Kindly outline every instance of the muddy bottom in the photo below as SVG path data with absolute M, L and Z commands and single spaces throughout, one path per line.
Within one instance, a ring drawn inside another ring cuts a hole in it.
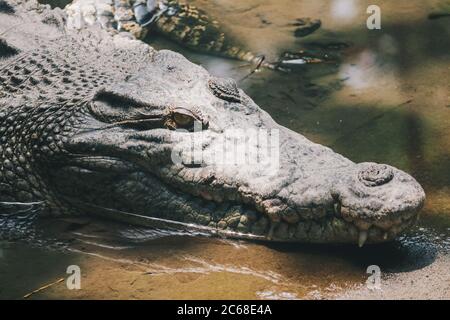
M 251 73 L 254 67 L 241 62 L 205 56 L 185 50 L 157 35 L 151 34 L 147 40 L 157 48 L 171 48 L 184 54 L 191 60 L 202 65 L 215 75 L 234 77 L 248 94 L 279 123 L 333 149 L 356 162 L 373 161 L 393 165 L 413 175 L 426 190 L 427 200 L 418 225 L 394 242 L 375 246 L 320 246 L 252 242 L 221 239 L 184 232 L 138 228 L 112 222 L 85 218 L 39 219 L 25 223 L 19 219 L 2 219 L 0 225 L 2 239 L 0 243 L 0 298 L 18 299 L 38 288 L 55 283 L 30 296 L 29 299 L 67 298 L 126 299 L 328 299 L 368 298 L 379 299 L 450 299 L 450 89 L 450 29 L 449 18 L 429 19 L 429 15 L 442 7 L 442 1 L 378 1 L 382 14 L 381 30 L 367 30 L 366 25 L 368 1 L 338 0 L 329 1 L 249 0 L 241 1 L 223 0 L 215 1 L 197 0 L 192 1 L 222 22 L 229 32 L 255 52 L 265 54 L 268 60 L 275 60 L 286 51 L 297 52 L 304 50 L 317 54 L 327 53 L 330 58 L 320 63 L 293 66 L 290 73 L 261 70 Z M 322 27 L 307 37 L 296 38 L 291 22 L 300 17 L 321 18 Z M 66 269 L 71 265 L 79 266 L 81 271 L 81 290 L 68 290 Z M 381 273 L 380 287 L 374 288 L 369 278 L 368 266 L 378 266 Z
M 450 298 L 449 285 L 449 232 L 438 234 L 432 230 L 418 227 L 410 233 L 391 243 L 360 248 L 356 246 L 327 246 L 252 242 L 221 239 L 181 232 L 134 227 L 107 221 L 83 218 L 41 220 L 34 223 L 35 232 L 22 234 L 23 241 L 3 241 L 0 245 L 2 257 L 0 261 L 0 297 L 18 299 L 35 290 L 63 278 L 68 279 L 67 268 L 74 265 L 79 267 L 81 272 L 81 290 L 69 290 L 65 280 L 34 294 L 29 298 L 40 299 L 55 298 L 148 299 L 271 299 L 378 298 Z M 368 290 L 365 284 L 369 276 L 367 267 L 377 265 L 381 271 L 381 289 Z
M 20 299 L 28 293 L 63 278 L 68 279 L 67 268 L 74 265 L 79 267 L 81 272 L 81 290 L 69 290 L 65 280 L 40 291 L 29 297 L 35 299 L 62 298 L 129 299 L 299 299 L 351 298 L 449 298 L 449 252 L 450 245 L 449 232 L 437 233 L 429 228 L 417 227 L 408 234 L 391 243 L 360 248 L 356 246 L 327 246 L 252 242 L 213 238 L 182 232 L 133 227 L 108 221 L 83 218 L 72 219 L 47 219 L 34 222 L 20 241 L 13 239 L 1 242 L 0 277 L 0 298 Z M 376 265 L 381 270 L 381 283 L 379 289 L 369 290 L 366 284 L 368 278 L 367 267 Z

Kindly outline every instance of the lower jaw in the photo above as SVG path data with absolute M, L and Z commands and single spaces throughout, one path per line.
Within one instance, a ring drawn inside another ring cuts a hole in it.
M 328 208 L 322 208 L 326 215 L 316 219 L 301 219 L 296 222 L 288 222 L 282 219 L 276 223 L 264 213 L 252 208 L 245 209 L 242 205 L 234 206 L 237 211 L 229 210 L 217 220 L 213 219 L 214 214 L 209 217 L 201 214 L 185 216 L 184 222 L 191 225 L 207 227 L 212 233 L 230 238 L 245 239 L 252 239 L 276 242 L 292 242 L 326 244 L 357 244 L 361 247 L 365 244 L 379 243 L 391 241 L 415 223 L 418 217 L 417 213 L 411 212 L 402 214 L 402 218 L 384 223 L 376 222 L 372 223 L 356 219 L 350 219 L 342 216 L 341 212 Z
M 399 224 L 385 230 L 373 225 L 363 230 L 351 222 L 346 221 L 340 217 L 331 216 L 316 220 L 300 221 L 296 223 L 272 222 L 261 213 L 255 221 L 250 221 L 246 215 L 242 214 L 237 224 L 230 223 L 229 225 L 213 222 L 206 224 L 202 221 L 194 221 L 188 218 L 183 221 L 179 221 L 126 212 L 125 211 L 84 204 L 84 209 L 94 209 L 97 214 L 106 218 L 128 223 L 134 225 L 161 228 L 181 229 L 198 234 L 203 234 L 238 239 L 247 239 L 260 241 L 310 243 L 317 244 L 357 244 L 361 247 L 365 244 L 373 244 L 391 241 L 416 222 L 417 217 L 413 216 Z
M 220 234 L 233 238 L 255 238 L 259 240 L 263 240 L 275 242 L 294 242 L 305 243 L 328 244 L 357 244 L 361 247 L 365 244 L 381 243 L 391 241 L 407 229 L 411 227 L 416 221 L 415 216 L 402 222 L 402 224 L 392 226 L 391 228 L 385 230 L 373 225 L 365 230 L 361 230 L 358 226 L 339 217 L 327 217 L 320 220 L 300 221 L 294 224 L 290 224 L 285 222 L 268 222 L 268 219 L 262 218 L 251 225 L 245 226 L 240 224 L 235 228 L 228 227 L 223 229 L 217 228 Z
M 213 219 L 214 213 L 209 217 L 201 214 L 195 215 L 187 215 L 182 222 L 187 223 L 192 227 L 199 226 L 207 229 L 213 234 L 229 238 L 258 240 L 276 242 L 291 242 L 325 244 L 356 244 L 361 247 L 365 244 L 388 242 L 393 240 L 417 221 L 417 213 L 407 213 L 404 218 L 383 224 L 378 222 L 370 223 L 356 219 L 347 219 L 338 212 L 326 208 L 322 208 L 326 215 L 316 219 L 301 219 L 297 222 L 288 222 L 283 219 L 279 221 L 274 221 L 264 213 L 252 208 L 245 209 L 245 205 L 236 205 L 237 211 L 229 210 L 217 220 Z
M 404 222 L 400 225 L 393 226 L 391 229 L 384 230 L 376 226 L 372 226 L 365 230 L 360 229 L 354 224 L 346 221 L 340 218 L 334 218 L 321 222 L 299 222 L 296 230 L 309 230 L 305 233 L 297 232 L 293 238 L 285 237 L 274 237 L 273 240 L 286 241 L 293 241 L 313 243 L 324 244 L 324 243 L 347 244 L 357 244 L 360 248 L 365 244 L 371 244 L 387 242 L 394 240 L 399 235 L 415 223 L 415 219 L 411 219 Z
M 372 244 L 392 241 L 417 221 L 418 216 L 416 212 L 402 212 L 401 217 L 392 221 L 388 219 L 371 223 L 357 218 L 350 219 L 342 215 L 341 211 L 336 209 L 336 206 L 320 207 L 316 210 L 327 214 L 316 219 L 301 219 L 297 222 L 288 222 L 283 219 L 275 222 L 265 213 L 252 207 L 248 208 L 248 204 L 235 204 L 239 213 L 230 214 L 232 210 L 225 210 L 225 214 L 218 220 L 213 220 L 214 213 L 210 217 L 200 214 L 184 218 L 184 222 L 194 226 L 201 226 L 208 229 L 213 234 L 229 238 L 258 240 L 276 242 L 291 242 L 325 244 L 356 244 L 361 247 L 365 244 Z M 205 203 L 211 203 L 211 201 L 193 196 L 194 200 L 200 200 L 200 207 Z
M 246 204 L 230 203 L 218 203 L 181 192 L 166 189 L 172 196 L 164 201 L 170 201 L 174 206 L 155 208 L 154 215 L 149 216 L 148 204 L 136 205 L 136 210 L 118 209 L 109 209 L 99 204 L 95 205 L 84 202 L 71 203 L 76 207 L 80 207 L 84 211 L 97 212 L 106 217 L 138 225 L 153 226 L 154 223 L 173 227 L 186 229 L 191 228 L 226 237 L 282 242 L 294 242 L 332 244 L 352 243 L 362 245 L 366 243 L 377 243 L 391 241 L 407 228 L 414 224 L 417 215 L 411 214 L 400 222 L 381 228 L 373 224 L 361 223 L 357 220 L 344 219 L 340 211 L 332 208 L 318 208 L 325 216 L 315 219 L 301 219 L 297 222 L 286 222 L 282 218 L 280 222 L 275 222 L 264 213 L 252 208 L 246 208 Z M 142 194 L 154 194 L 154 183 L 160 181 L 148 178 L 145 173 L 141 173 L 144 177 L 138 178 L 140 189 L 135 193 Z M 123 199 L 127 204 L 123 207 L 128 207 L 128 199 Z M 164 185 L 160 183 L 162 189 Z

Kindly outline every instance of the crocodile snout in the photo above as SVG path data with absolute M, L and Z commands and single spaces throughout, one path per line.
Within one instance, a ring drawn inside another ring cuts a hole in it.
M 340 212 L 343 219 L 356 225 L 360 232 L 358 241 L 361 246 L 366 240 L 377 242 L 393 238 L 416 221 L 420 210 L 424 204 L 425 198 L 424 190 L 416 180 L 406 173 L 389 165 L 373 163 L 359 163 L 356 167 L 337 187 Z M 371 229 L 377 230 L 371 237 Z M 378 239 L 381 234 L 382 239 Z

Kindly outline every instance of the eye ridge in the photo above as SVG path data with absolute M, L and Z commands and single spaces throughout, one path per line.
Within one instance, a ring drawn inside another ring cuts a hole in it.
M 114 108 L 127 108 L 130 106 L 139 106 L 140 104 L 132 98 L 112 92 L 105 90 L 100 90 L 95 96 L 93 100 L 95 102 L 101 102 L 105 103 Z
M 164 107 L 160 107 L 144 103 L 131 97 L 106 90 L 100 90 L 88 105 L 90 113 L 98 120 L 112 126 L 120 126 L 132 128 L 140 130 L 146 130 L 158 128 L 164 128 Z
M 90 104 L 90 110 L 95 117 L 101 121 L 116 126 L 125 126 L 137 129 L 153 129 L 159 127 L 165 127 L 172 130 L 181 129 L 193 130 L 195 126 L 196 121 L 200 122 L 202 129 L 208 129 L 208 120 L 197 107 L 192 107 L 188 108 L 182 107 L 170 107 L 164 112 L 164 108 L 149 105 L 126 95 L 120 94 L 107 90 L 103 89 L 96 94 Z M 139 109 L 151 108 L 150 112 L 145 112 L 148 111 Z M 162 113 L 157 113 L 158 109 Z

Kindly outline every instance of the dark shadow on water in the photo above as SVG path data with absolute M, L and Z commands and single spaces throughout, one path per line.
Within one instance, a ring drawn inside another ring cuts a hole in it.
M 386 163 L 399 167 L 412 175 L 426 188 L 438 188 L 450 185 L 450 157 L 430 155 L 425 151 L 427 145 L 432 141 L 424 139 L 435 134 L 434 127 L 430 124 L 407 104 L 396 106 L 381 106 L 377 109 L 366 105 L 346 106 L 339 106 L 335 109 L 327 111 L 322 120 L 324 125 L 336 123 L 345 116 L 346 124 L 350 124 L 351 130 L 334 131 L 334 135 L 337 137 L 331 147 L 336 151 L 356 162 L 371 161 Z M 326 131 L 319 133 L 325 136 L 330 133 Z
M 0 248 L 2 251 L 2 256 L 0 260 L 0 299 L 22 299 L 24 295 L 47 284 L 52 283 L 61 278 L 65 278 L 68 265 L 77 265 L 78 261 L 77 257 L 72 255 L 31 246 L 15 242 L 9 242 L 0 240 Z M 36 299 L 45 298 L 45 292 L 31 296 L 32 299 Z
M 281 252 L 287 253 L 300 257 L 299 261 L 303 264 L 302 258 L 304 254 L 322 257 L 324 264 L 328 259 L 332 260 L 337 259 L 343 260 L 364 272 L 369 265 L 376 265 L 386 272 L 394 273 L 411 271 L 423 268 L 433 263 L 438 255 L 439 249 L 433 242 L 409 241 L 402 239 L 387 243 L 366 245 L 360 249 L 356 244 L 350 245 L 329 245 L 299 244 L 291 243 L 287 244 L 277 243 L 267 243 L 267 246 L 274 250 Z M 293 259 L 292 263 L 295 263 L 295 259 Z
M 62 8 L 63 8 L 68 4 L 72 2 L 74 0 L 38 0 L 39 3 L 44 4 L 48 4 L 53 8 L 57 7 Z

